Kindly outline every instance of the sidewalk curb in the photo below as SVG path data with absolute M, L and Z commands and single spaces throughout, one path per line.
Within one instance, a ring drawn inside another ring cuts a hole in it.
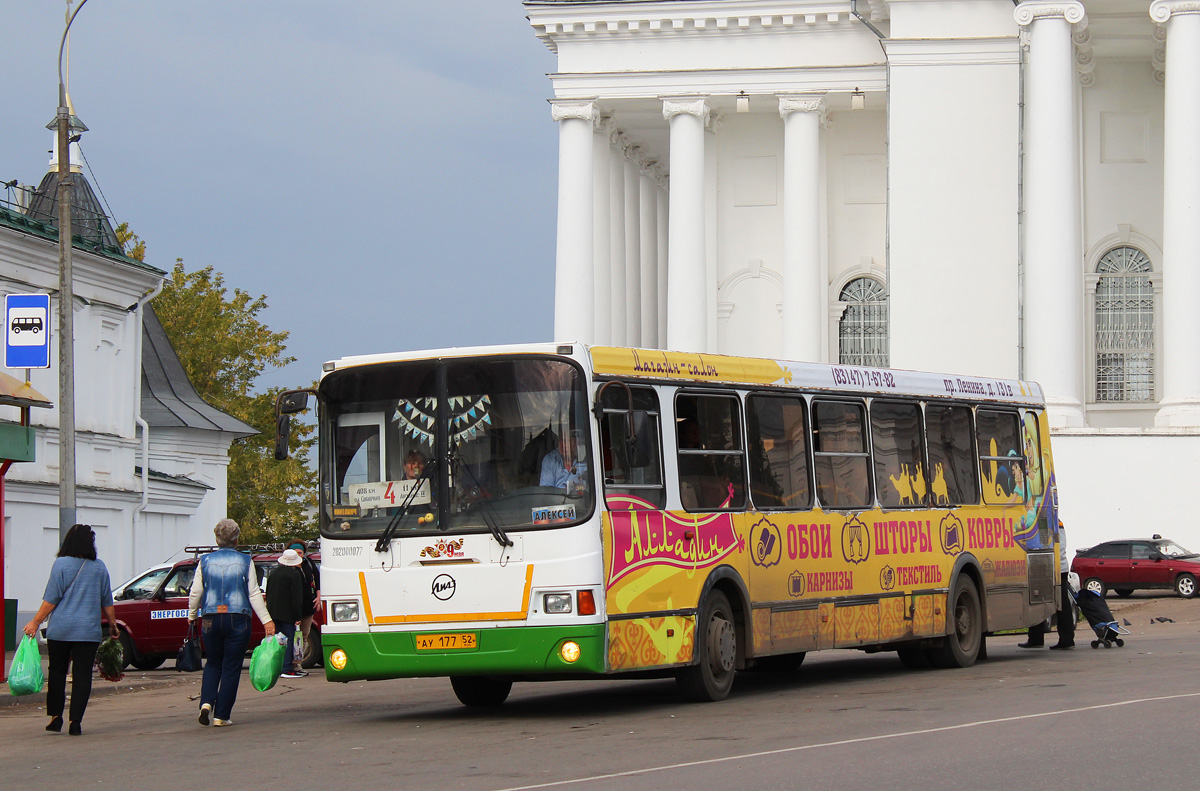
M 93 679 L 93 685 L 90 698 L 94 698 L 178 686 L 184 686 L 190 683 L 199 685 L 201 678 L 201 673 L 186 673 L 173 672 L 152 675 L 128 674 L 120 682 L 110 682 L 97 675 Z M 35 706 L 44 707 L 46 696 L 43 684 L 43 691 L 23 696 L 14 696 L 9 694 L 6 683 L 0 689 L 0 709 L 22 706 Z M 70 681 L 67 686 L 68 699 L 70 691 Z

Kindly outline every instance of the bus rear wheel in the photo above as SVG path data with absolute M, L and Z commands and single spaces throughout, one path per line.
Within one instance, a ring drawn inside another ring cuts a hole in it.
M 951 620 L 949 633 L 944 639 L 943 646 L 931 650 L 930 658 L 936 666 L 941 668 L 968 667 L 974 664 L 978 656 L 982 642 L 982 624 L 980 600 L 974 581 L 964 574 L 960 574 L 953 590 L 948 611 Z
M 504 703 L 511 691 L 512 682 L 489 676 L 451 676 L 450 681 L 455 694 L 462 704 L 471 707 L 495 707 Z
M 684 696 L 690 700 L 704 702 L 721 700 L 728 696 L 736 674 L 737 644 L 738 636 L 732 609 L 726 596 L 718 591 L 712 591 L 706 599 L 697 623 L 695 641 L 696 663 L 679 671 L 676 682 Z

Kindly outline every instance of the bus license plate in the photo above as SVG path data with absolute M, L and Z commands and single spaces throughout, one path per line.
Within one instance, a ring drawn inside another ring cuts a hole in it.
M 477 633 L 467 632 L 465 633 L 448 633 L 420 634 L 415 636 L 416 646 L 417 651 L 439 651 L 472 650 L 477 649 Z

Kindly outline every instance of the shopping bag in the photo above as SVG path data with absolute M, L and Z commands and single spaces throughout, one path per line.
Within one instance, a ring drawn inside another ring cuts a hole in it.
M 260 691 L 267 691 L 275 685 L 282 671 L 286 646 L 286 636 L 277 633 L 274 635 L 265 637 L 260 645 L 254 649 L 251 659 L 249 673 L 253 686 Z
M 202 670 L 201 649 L 201 640 L 196 630 L 195 621 L 189 623 L 188 632 L 182 645 L 177 654 L 175 668 L 179 672 L 196 672 Z
M 36 642 L 32 637 L 25 635 L 19 645 L 15 653 L 10 667 L 7 681 L 11 695 L 18 696 L 32 694 L 40 691 L 44 680 L 39 649 Z
M 294 639 L 294 646 L 293 661 L 298 665 L 302 664 L 305 648 L 305 639 L 303 633 L 299 630 L 296 631 Z

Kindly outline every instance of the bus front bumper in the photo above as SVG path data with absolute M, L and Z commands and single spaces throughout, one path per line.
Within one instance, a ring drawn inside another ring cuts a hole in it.
M 470 630 L 446 628 L 433 632 L 385 632 L 342 634 L 326 633 L 322 635 L 326 677 L 330 681 L 374 680 L 394 678 L 460 675 L 538 675 L 604 673 L 606 668 L 604 623 L 575 626 L 509 627 Z M 476 648 L 455 650 L 417 650 L 417 636 L 451 633 L 476 635 Z M 562 648 L 569 641 L 579 646 L 579 658 L 572 663 L 564 660 Z M 345 666 L 337 670 L 332 656 L 338 650 L 345 655 Z

